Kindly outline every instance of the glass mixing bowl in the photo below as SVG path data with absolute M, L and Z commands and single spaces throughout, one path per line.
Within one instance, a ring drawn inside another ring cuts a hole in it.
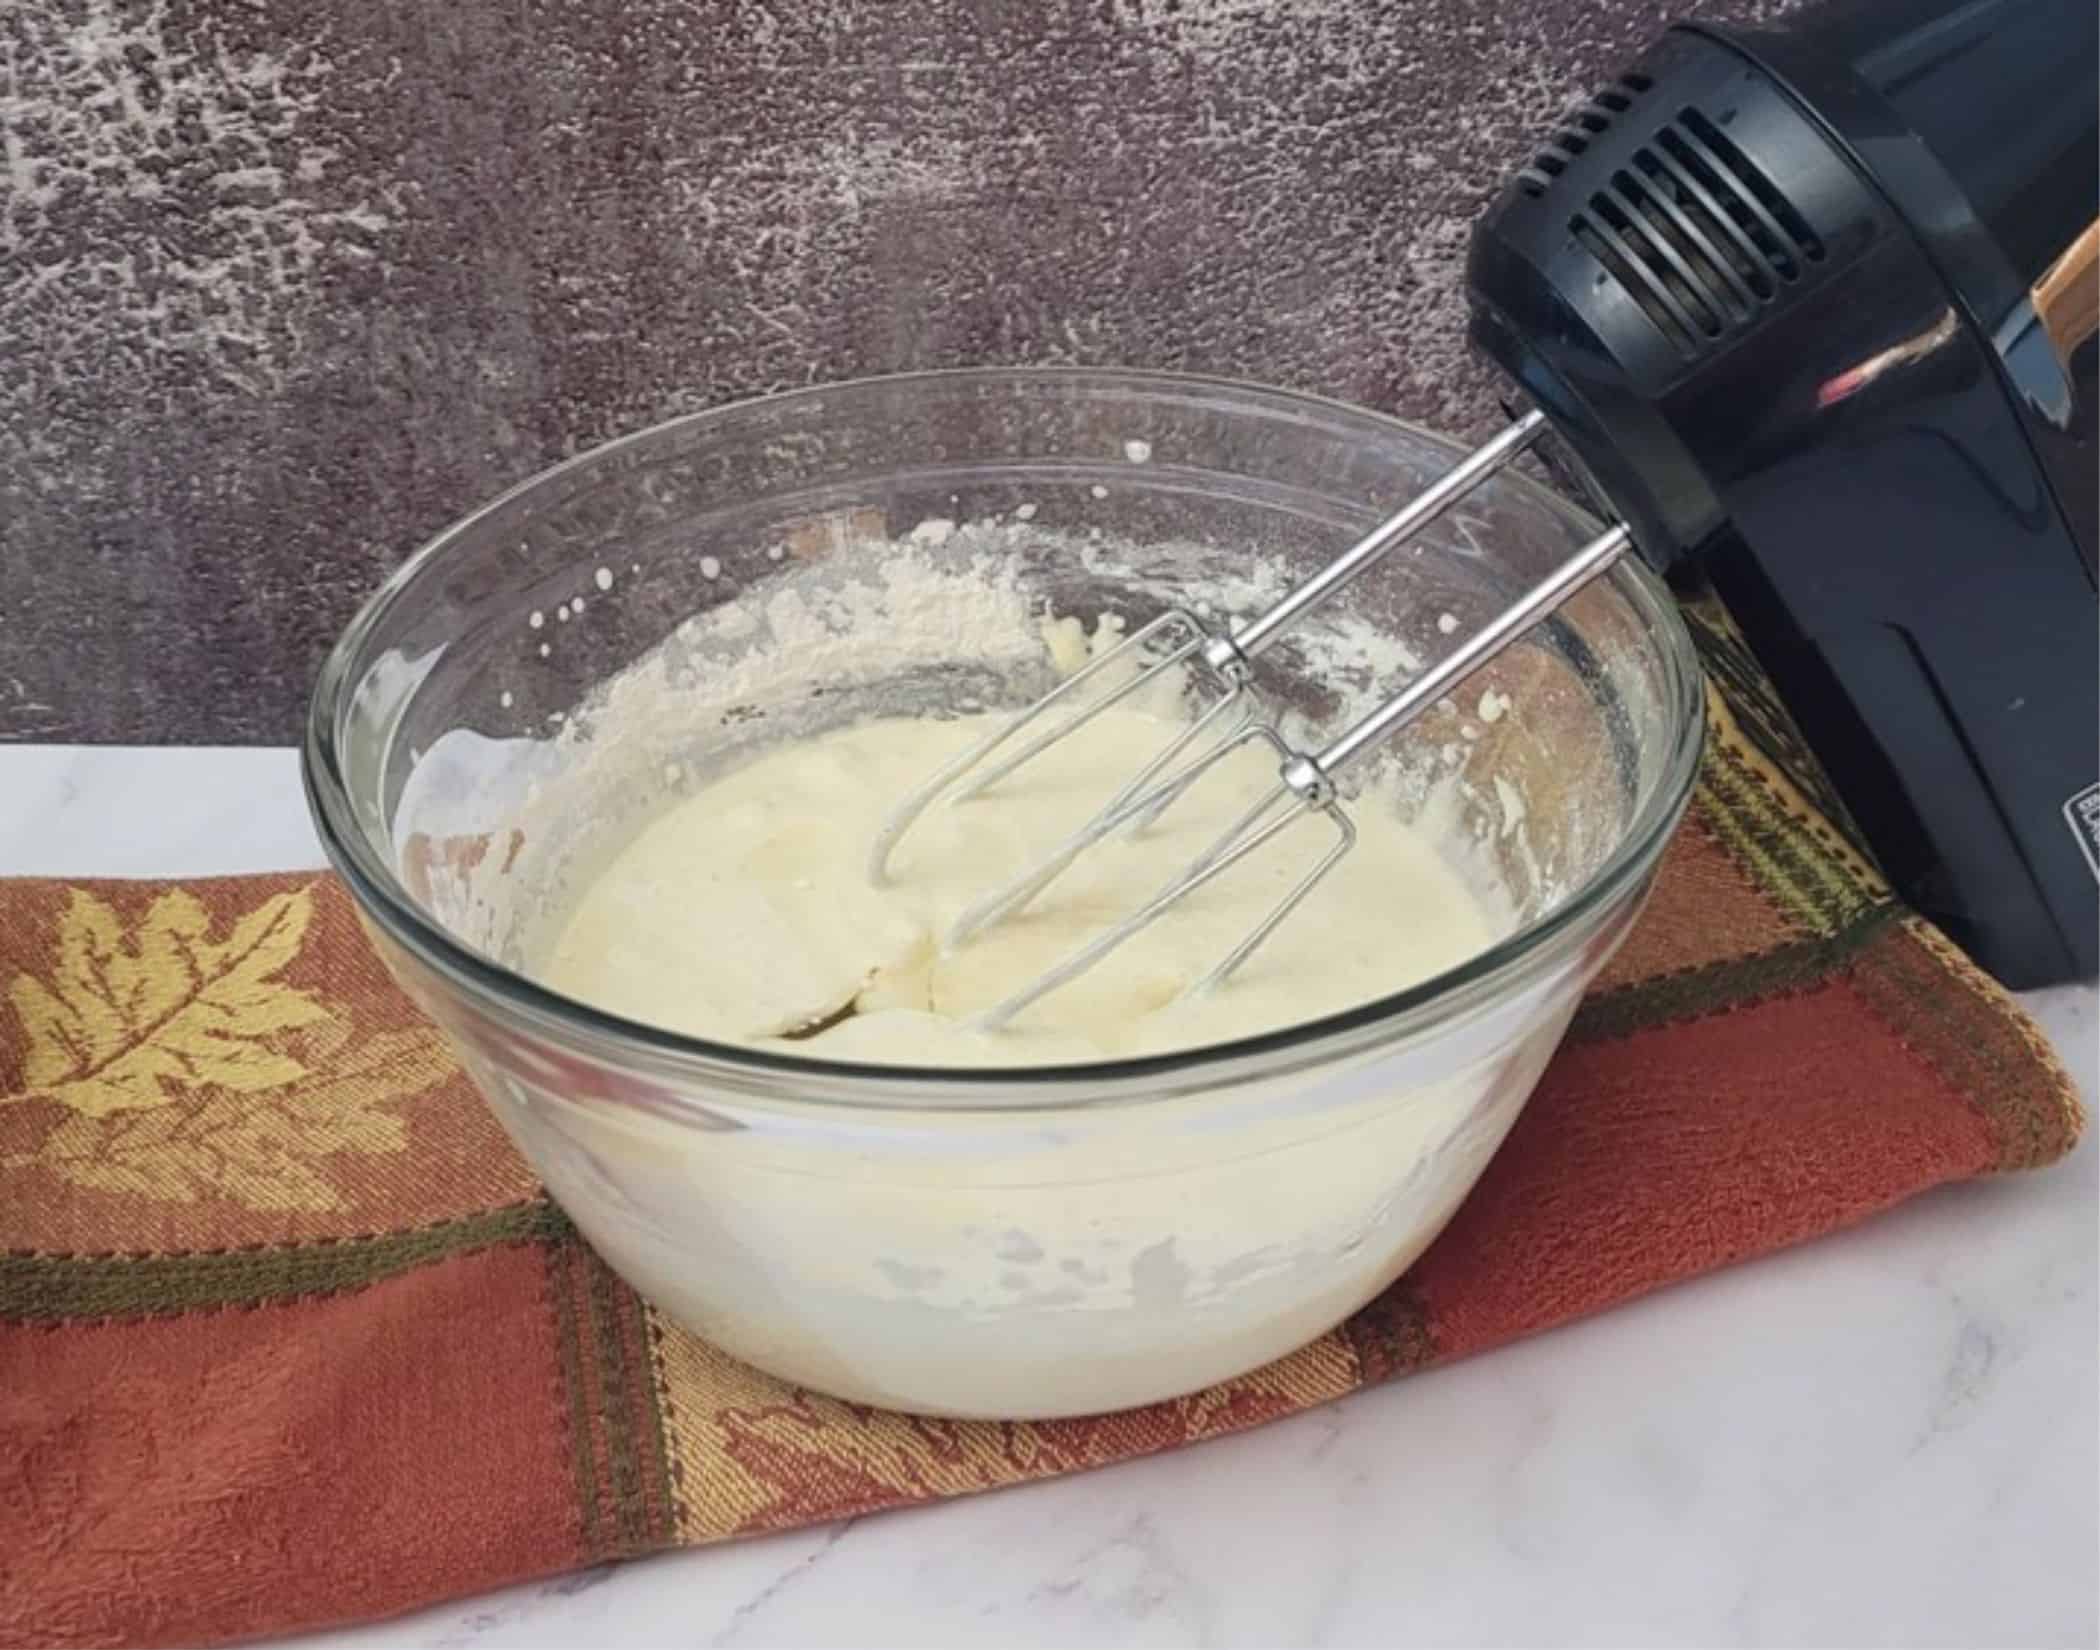
M 976 1070 L 857 1066 L 682 1037 L 565 1000 L 529 978 L 534 910 L 659 791 L 775 736 L 893 709 L 1025 702 L 1042 671 L 927 651 L 888 669 L 885 638 L 845 634 L 796 676 L 741 677 L 786 591 L 876 576 L 887 557 L 992 552 L 1056 612 L 1144 619 L 1178 596 L 1230 617 L 1255 601 L 1245 570 L 1310 571 L 1454 461 L 1450 443 L 1370 412 L 1232 383 L 1121 371 L 992 370 L 897 377 L 787 394 L 674 421 L 560 465 L 458 523 L 404 564 L 357 617 L 324 664 L 303 757 L 319 831 L 388 967 L 439 1027 L 553 1195 L 604 1259 L 668 1317 L 770 1373 L 852 1401 L 955 1416 L 1026 1418 L 1103 1411 L 1182 1394 L 1253 1369 L 1315 1338 L 1391 1283 L 1443 1227 L 1515 1120 L 1586 987 L 1633 923 L 1694 779 L 1704 724 L 1695 653 L 1665 590 L 1633 564 L 1597 583 L 1401 740 L 1400 763 L 1434 776 L 1476 886 L 1507 915 L 1500 943 L 1441 976 L 1314 1022 L 1224 1045 L 1106 1064 Z M 1265 656 L 1258 680 L 1314 724 L 1400 679 L 1587 539 L 1595 524 L 1531 482 L 1505 474 L 1307 624 L 1366 627 L 1393 645 L 1343 682 L 1321 678 L 1312 642 Z M 621 674 L 660 647 L 691 696 L 613 715 Z

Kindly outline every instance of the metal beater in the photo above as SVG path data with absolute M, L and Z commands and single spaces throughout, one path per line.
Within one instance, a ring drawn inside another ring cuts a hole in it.
M 1232 751 L 1255 741 L 1269 746 L 1278 760 L 1278 782 L 1142 906 L 981 1015 L 977 1024 L 993 1030 L 1086 971 L 1184 899 L 1310 813 L 1321 813 L 1335 828 L 1335 843 L 1287 893 L 1192 989 L 1211 990 L 1240 967 L 1349 851 L 1357 835 L 1334 782 L 1343 769 L 1401 729 L 1611 566 L 1633 540 L 1623 524 L 1602 533 L 1441 660 L 1317 752 L 1295 750 L 1269 722 L 1255 719 L 1248 701 L 1252 661 L 1277 637 L 1526 451 L 1548 428 L 1544 415 L 1534 411 L 1512 424 L 1260 616 L 1228 634 L 1214 630 L 1185 608 L 1174 608 L 1144 625 L 931 775 L 887 817 L 871 849 L 870 878 L 884 881 L 895 846 L 916 820 L 945 796 L 950 805 L 977 797 L 1098 716 L 1183 664 L 1193 665 L 1219 697 L 1184 727 L 1087 822 L 1033 867 L 965 910 L 942 942 L 951 951 L 1024 908 L 1084 852 L 1115 832 L 1154 821 Z M 1076 700 L 1066 714 L 995 764 L 990 760 L 1025 730 Z M 1082 691 L 1105 676 L 1115 684 L 1090 699 Z M 1211 740 L 1191 758 L 1179 760 L 1208 734 Z M 1143 661 L 1120 682 L 1114 679 L 1135 660 Z

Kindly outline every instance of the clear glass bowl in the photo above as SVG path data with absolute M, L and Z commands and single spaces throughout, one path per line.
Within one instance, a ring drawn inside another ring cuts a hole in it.
M 1585 988 L 1633 923 L 1694 779 L 1704 724 L 1696 658 L 1671 600 L 1642 568 L 1622 566 L 1491 668 L 1508 714 L 1477 718 L 1481 680 L 1409 736 L 1410 760 L 1457 764 L 1512 931 L 1443 976 L 1306 1025 L 1230 1044 L 1118 1063 L 990 1071 L 863 1067 L 715 1044 L 620 1020 L 540 988 L 521 970 L 527 939 L 490 918 L 489 890 L 576 825 L 533 805 L 580 763 L 631 773 L 722 759 L 749 737 L 745 717 L 713 713 L 592 737 L 592 706 L 606 684 L 694 616 L 729 601 L 757 604 L 819 565 L 847 578 L 927 519 L 1002 520 L 1030 587 L 1063 613 L 1119 609 L 1136 623 L 1185 586 L 1263 555 L 1309 571 L 1452 462 L 1450 443 L 1374 413 L 1235 383 L 1127 372 L 994 370 L 896 377 L 788 394 L 675 421 L 562 464 L 453 526 L 400 568 L 354 621 L 322 669 L 303 754 L 320 833 L 394 976 L 437 1023 L 554 1196 L 605 1259 L 668 1316 L 763 1370 L 853 1401 L 948 1415 L 1017 1418 L 1104 1411 L 1177 1395 L 1250 1370 L 1320 1335 L 1392 1282 L 1444 1226 L 1516 1118 Z M 1430 657 L 1589 537 L 1595 524 L 1528 480 L 1506 475 L 1360 582 L 1335 611 Z M 843 724 L 877 703 L 951 707 L 961 692 L 1017 702 L 1041 683 L 973 673 L 965 663 L 900 682 L 810 681 L 798 714 Z M 1262 681 L 1315 718 L 1335 706 L 1286 649 Z M 1137 579 L 1091 552 L 1102 542 L 1136 547 Z M 718 650 L 687 669 L 729 670 Z

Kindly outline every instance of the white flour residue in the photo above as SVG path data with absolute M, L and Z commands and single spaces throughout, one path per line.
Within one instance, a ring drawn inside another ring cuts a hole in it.
M 1504 775 L 1496 774 L 1492 778 L 1501 813 L 1500 835 L 1504 838 L 1512 837 L 1523 826 L 1526 816 L 1526 805 L 1522 793 Z

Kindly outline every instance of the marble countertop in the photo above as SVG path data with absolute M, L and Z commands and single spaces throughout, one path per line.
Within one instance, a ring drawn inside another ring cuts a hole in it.
M 2096 1331 L 2100 1157 L 2091 1134 L 2071 1160 L 2033 1176 L 1941 1190 L 1850 1233 L 1675 1289 L 1602 1317 L 1228 1440 L 1071 1480 L 552 1580 L 301 1643 L 328 1646 L 876 1644 L 2092 1645 L 2100 1634 L 2095 1487 L 2100 1461 Z M 0 870 L 16 874 L 170 876 L 318 866 L 289 751 L 0 746 Z M 2080 986 L 2026 998 L 2095 1097 L 2096 994 Z

